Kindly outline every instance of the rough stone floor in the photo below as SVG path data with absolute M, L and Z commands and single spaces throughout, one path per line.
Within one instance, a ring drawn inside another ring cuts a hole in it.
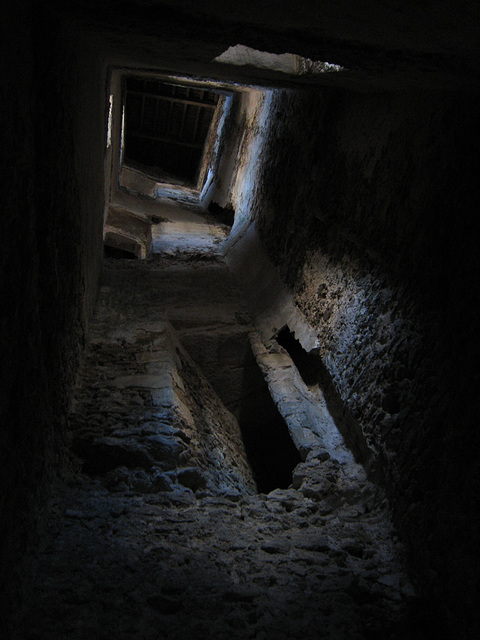
M 45 516 L 45 534 L 31 563 L 30 589 L 24 608 L 19 612 L 16 638 L 26 639 L 286 639 L 406 639 L 427 637 L 421 610 L 405 572 L 402 550 L 393 530 L 382 493 L 365 479 L 365 474 L 320 448 L 313 447 L 293 471 L 291 485 L 258 494 L 235 416 L 246 377 L 241 367 L 246 341 L 253 330 L 240 293 L 223 259 L 211 249 L 155 256 L 148 261 L 108 260 L 105 265 L 102 289 L 69 420 L 72 472 L 55 486 Z M 209 383 L 215 384 L 224 396 L 222 401 Z

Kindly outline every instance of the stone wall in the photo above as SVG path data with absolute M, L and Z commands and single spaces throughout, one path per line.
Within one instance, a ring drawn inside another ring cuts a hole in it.
M 322 356 L 342 398 L 361 427 L 389 492 L 399 530 L 409 544 L 411 560 L 424 593 L 445 603 L 450 620 L 457 620 L 456 637 L 465 637 L 474 624 L 473 604 L 478 598 L 478 533 L 473 519 L 478 510 L 478 450 L 474 425 L 478 325 L 474 284 L 478 261 L 475 213 L 478 209 L 478 95 L 421 90 L 448 75 L 448 82 L 478 82 L 478 10 L 472 2 L 413 8 L 367 2 L 361 11 L 347 0 L 326 11 L 322 2 L 307 12 L 265 5 L 260 12 L 244 4 L 208 3 L 208 15 L 189 2 L 165 2 L 147 14 L 143 2 L 125 2 L 113 13 L 108 2 L 71 2 L 88 34 L 82 41 L 77 28 L 65 29 L 44 6 L 33 8 L 29 0 L 20 0 L 2 16 L 1 112 L 3 125 L 0 158 L 3 183 L 1 274 L 4 297 L 1 323 L 2 367 L 0 437 L 2 571 L 9 588 L 16 560 L 31 534 L 31 516 L 60 457 L 63 410 L 94 297 L 100 262 L 106 113 L 104 68 L 92 42 L 103 40 L 119 50 L 117 63 L 130 64 L 133 54 L 165 69 L 213 74 L 211 59 L 239 41 L 262 50 L 290 51 L 348 66 L 350 86 L 418 86 L 417 92 L 360 93 L 329 89 L 276 95 L 275 121 L 254 172 L 254 190 L 237 204 L 242 211 L 253 210 L 271 259 L 276 262 L 300 309 L 319 332 Z M 262 83 L 266 74 L 239 69 L 237 78 Z M 231 72 L 218 65 L 214 72 L 227 79 Z
M 2 65 L 2 123 L 1 168 L 3 182 L 2 243 L 2 391 L 0 427 L 1 519 L 2 609 L 10 604 L 19 560 L 35 531 L 33 515 L 44 497 L 48 481 L 62 462 L 61 444 L 65 427 L 65 407 L 75 372 L 77 356 L 95 297 L 101 256 L 104 124 L 102 68 L 91 63 L 88 50 L 66 34 L 60 37 L 60 25 L 46 11 L 30 12 L 29 2 L 22 2 L 1 21 L 5 31 L 1 38 L 10 64 Z
M 398 528 L 409 545 L 411 563 L 424 594 L 444 602 L 451 623 L 464 638 L 474 623 L 472 605 L 479 560 L 474 551 L 478 529 L 472 520 L 478 500 L 478 457 L 474 415 L 478 316 L 475 310 L 474 287 L 478 258 L 474 234 L 478 229 L 474 211 L 478 210 L 478 104 L 478 95 L 417 92 L 408 93 L 358 94 L 336 91 L 284 93 L 276 114 L 260 177 L 262 185 L 252 211 L 270 259 L 276 263 L 298 306 L 319 335 L 321 356 L 347 409 L 359 423 L 377 464 L 378 476 L 387 487 Z
M 251 88 L 240 92 L 234 93 L 231 107 L 227 116 L 224 128 L 220 163 L 215 176 L 215 185 L 211 195 L 212 201 L 222 206 L 231 206 L 235 212 L 235 223 L 237 227 L 249 219 L 251 206 L 258 188 L 258 174 L 261 164 L 260 159 L 264 142 L 267 137 L 272 100 L 277 91 L 258 88 Z
M 33 345 L 39 340 L 39 333 L 34 324 L 35 308 L 31 301 L 37 297 L 37 288 L 31 264 L 35 251 L 33 167 L 34 163 L 33 136 L 31 112 L 33 68 L 30 43 L 31 25 L 27 2 L 20 2 L 15 11 L 1 20 L 2 54 L 11 59 L 16 58 L 23 75 L 18 79 L 18 70 L 10 65 L 1 65 L 1 92 L 0 109 L 2 125 L 2 142 L 0 146 L 0 163 L 3 186 L 2 190 L 1 237 L 2 244 L 0 273 L 2 296 L 1 331 L 0 335 L 2 359 L 1 375 L 0 428 L 0 538 L 3 575 L 6 584 L 12 580 L 12 565 L 8 560 L 14 551 L 19 528 L 23 523 L 21 518 L 14 518 L 15 508 L 23 515 L 29 505 L 29 497 L 18 490 L 17 480 L 25 474 L 31 461 L 33 449 L 24 456 L 19 448 L 27 438 L 19 427 L 18 409 L 15 405 L 15 398 L 25 393 L 24 372 L 22 367 L 28 367 Z M 4 586 L 1 582 L 0 602 L 5 603 Z M 4 621 L 4 610 L 0 606 L 0 629 Z M 17 295 L 18 288 L 25 293 L 22 297 Z M 13 534 L 7 536 L 9 529 Z

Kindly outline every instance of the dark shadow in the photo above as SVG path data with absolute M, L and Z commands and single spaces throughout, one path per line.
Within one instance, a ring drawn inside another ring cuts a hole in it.
M 300 456 L 290 436 L 288 429 L 269 392 L 267 384 L 251 350 L 249 345 L 244 362 L 244 368 L 242 386 L 242 398 L 238 414 L 238 418 L 247 454 L 257 485 L 258 491 L 262 493 L 268 493 L 277 488 L 285 489 L 289 487 L 292 481 L 292 473 L 295 466 L 301 462 Z
M 213 216 L 217 221 L 230 227 L 232 227 L 234 222 L 235 216 L 235 212 L 231 204 L 225 207 L 221 207 L 218 203 L 212 201 L 208 206 L 208 210 Z
M 136 260 L 137 256 L 133 253 L 129 251 L 122 249 L 105 245 L 104 246 L 104 258 L 127 259 L 132 259 Z

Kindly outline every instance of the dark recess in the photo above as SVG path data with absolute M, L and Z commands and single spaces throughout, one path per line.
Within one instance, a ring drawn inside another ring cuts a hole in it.
M 122 249 L 105 245 L 104 248 L 104 258 L 127 259 L 132 259 L 136 260 L 137 256 L 133 253 Z
M 230 227 L 232 227 L 234 222 L 235 216 L 235 212 L 231 204 L 225 207 L 221 207 L 218 203 L 212 201 L 208 206 L 208 210 L 214 217 L 217 221 Z
M 301 457 L 293 442 L 283 419 L 272 399 L 261 371 L 250 349 L 245 358 L 243 384 L 244 395 L 243 395 L 238 418 L 247 455 L 250 464 L 260 493 L 268 493 L 277 488 L 285 489 L 291 485 L 293 468 L 301 462 Z

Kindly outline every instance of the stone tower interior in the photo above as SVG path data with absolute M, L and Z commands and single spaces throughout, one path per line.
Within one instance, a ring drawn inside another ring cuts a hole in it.
M 478 401 L 479 135 L 480 12 L 476 1 L 412 2 L 361 0 L 232 3 L 218 0 L 74 0 L 67 2 L 19 0 L 3 12 L 1 85 L 2 267 L 0 450 L 1 629 L 5 638 L 329 638 L 402 639 L 479 637 L 480 570 Z

